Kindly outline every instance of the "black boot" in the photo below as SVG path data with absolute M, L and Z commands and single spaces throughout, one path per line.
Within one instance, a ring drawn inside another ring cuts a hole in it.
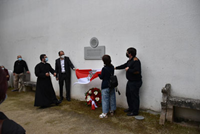
M 54 103 L 57 105 L 58 105 L 62 102 L 59 100 L 58 100 Z
M 60 97 L 59 101 L 62 102 L 63 101 L 63 97 Z
M 68 100 L 66 101 L 71 101 L 70 97 L 65 98 Z

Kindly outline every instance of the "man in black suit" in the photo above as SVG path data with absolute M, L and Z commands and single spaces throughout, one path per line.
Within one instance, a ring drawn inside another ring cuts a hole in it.
M 60 58 L 56 59 L 55 68 L 56 74 L 57 74 L 56 78 L 59 82 L 60 94 L 60 101 L 64 100 L 63 99 L 63 85 L 65 80 L 66 92 L 66 98 L 69 102 L 71 100 L 70 93 L 71 77 L 71 73 L 70 66 L 71 68 L 71 69 L 75 70 L 75 68 L 71 61 L 70 61 L 69 57 L 65 56 L 63 51 L 59 51 L 58 54 Z

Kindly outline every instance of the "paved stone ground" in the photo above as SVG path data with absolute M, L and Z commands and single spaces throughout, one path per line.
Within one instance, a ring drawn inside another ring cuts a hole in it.
M 69 102 L 65 100 L 60 105 L 42 109 L 33 106 L 34 102 L 34 97 L 35 93 L 33 91 L 21 92 L 11 92 L 11 88 L 8 91 L 8 98 L 4 103 L 0 105 L 0 111 L 2 111 L 11 119 L 23 126 L 28 134 L 179 134 L 199 134 L 200 130 L 196 128 L 191 128 L 185 127 L 172 123 L 167 123 L 163 126 L 159 125 L 159 115 L 154 115 L 147 113 L 143 112 L 139 113 L 146 118 L 143 120 L 137 120 L 133 117 L 127 117 L 122 108 L 117 108 L 116 114 L 112 117 L 108 117 L 107 119 L 99 119 L 99 114 L 101 114 L 101 107 L 95 110 L 91 110 L 91 108 L 85 105 L 84 101 L 73 100 Z

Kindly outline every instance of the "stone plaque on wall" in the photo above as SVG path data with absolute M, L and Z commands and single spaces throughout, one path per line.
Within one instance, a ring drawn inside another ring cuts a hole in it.
M 95 48 L 88 47 L 84 47 L 84 56 L 85 60 L 101 60 L 103 55 L 105 54 L 105 46 L 99 46 Z

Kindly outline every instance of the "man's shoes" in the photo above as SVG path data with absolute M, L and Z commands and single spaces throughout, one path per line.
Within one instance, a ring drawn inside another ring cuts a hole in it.
M 127 113 L 127 116 L 136 116 L 139 115 L 132 112 L 131 113 Z
M 132 111 L 129 109 L 126 109 L 123 111 L 127 113 L 130 112 Z
M 66 101 L 71 101 L 71 99 L 69 98 L 65 98 L 68 100 Z
M 64 101 L 63 100 L 63 97 L 59 99 L 60 102 Z
M 55 104 L 58 105 L 62 102 L 58 100 L 58 102 L 57 100 Z
M 48 108 L 50 106 L 40 106 L 41 109 Z
M 19 89 L 13 89 L 12 92 L 20 91 L 19 90 Z

